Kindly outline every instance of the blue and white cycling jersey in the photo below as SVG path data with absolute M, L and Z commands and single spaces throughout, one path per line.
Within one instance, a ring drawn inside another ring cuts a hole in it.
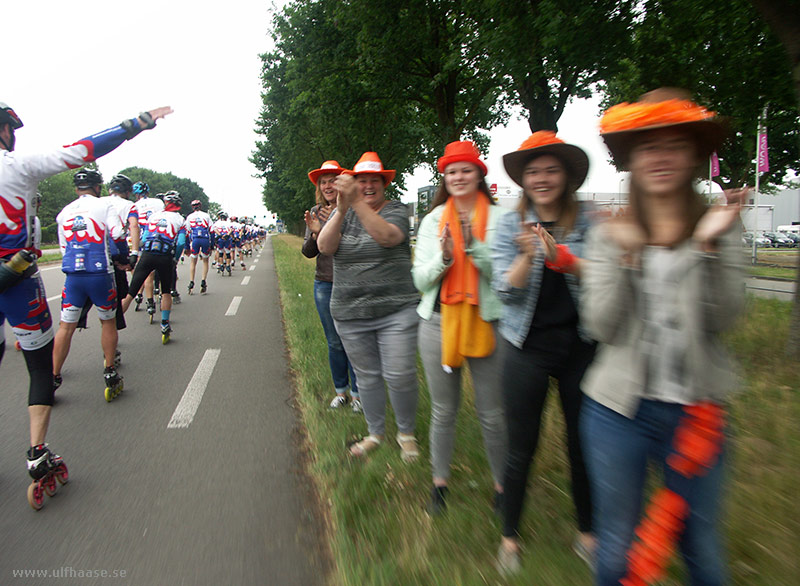
M 0 257 L 5 257 L 13 254 L 22 249 L 33 247 L 33 231 L 35 212 L 33 201 L 39 181 L 69 169 L 75 169 L 108 153 L 124 142 L 126 138 L 126 132 L 120 125 L 111 128 L 90 136 L 70 145 L 54 149 L 46 153 L 28 154 L 18 151 L 10 152 L 0 149 Z
M 101 273 L 114 271 L 110 256 L 117 253 L 116 245 L 111 242 L 124 237 L 124 227 L 116 210 L 103 200 L 90 195 L 83 195 L 63 208 L 56 218 L 60 245 L 63 257 L 62 262 L 62 271 L 66 273 Z

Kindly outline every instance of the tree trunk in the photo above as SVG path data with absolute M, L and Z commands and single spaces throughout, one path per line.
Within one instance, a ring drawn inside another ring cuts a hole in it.
M 800 111 L 800 11 L 796 2 L 789 0 L 751 0 L 752 4 L 759 12 L 780 41 L 787 53 L 791 64 L 791 72 L 793 79 L 798 107 Z M 786 349 L 786 353 L 789 358 L 800 361 L 800 263 L 799 261 L 795 282 L 795 290 Z

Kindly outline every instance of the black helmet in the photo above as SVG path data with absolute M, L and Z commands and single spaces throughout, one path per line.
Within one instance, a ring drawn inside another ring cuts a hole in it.
M 15 130 L 23 127 L 23 123 L 11 107 L 0 101 L 0 125 L 5 124 L 10 124 L 12 129 Z
M 149 185 L 145 182 L 139 181 L 132 185 L 132 190 L 135 195 L 139 195 L 146 196 L 150 191 Z
M 202 205 L 201 201 L 196 199 L 191 202 L 191 207 L 199 209 Z
M 225 220 L 229 219 L 228 218 L 228 214 L 226 212 L 222 211 L 219 214 L 219 218 Z
M 73 182 L 75 187 L 81 189 L 87 189 L 98 185 L 102 185 L 103 181 L 101 173 L 93 169 L 82 169 L 77 171 L 73 177 Z
M 172 190 L 164 194 L 163 202 L 167 205 L 173 205 L 182 206 L 182 199 L 177 191 Z
M 121 193 L 128 193 L 132 191 L 133 185 L 132 181 L 126 176 L 121 174 L 116 174 L 111 180 L 109 184 L 109 191 Z

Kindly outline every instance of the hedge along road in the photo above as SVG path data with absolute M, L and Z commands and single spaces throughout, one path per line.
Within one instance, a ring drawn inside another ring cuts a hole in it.
M 158 324 L 149 325 L 146 312 L 127 312 L 128 328 L 119 333 L 125 391 L 111 403 L 104 401 L 99 323 L 93 309 L 87 330 L 76 332 L 57 395 L 48 440 L 69 466 L 70 482 L 37 513 L 26 502 L 29 481 L 23 460 L 28 438 L 27 399 L 28 378 L 22 354 L 13 350 L 13 335 L 6 326 L 7 349 L 0 370 L 0 482 L 0 584 L 27 575 L 26 584 L 55 577 L 82 583 L 83 576 L 124 576 L 130 584 L 314 584 L 324 582 L 328 556 L 310 482 L 305 479 L 296 437 L 298 422 L 291 404 L 279 301 L 269 238 L 262 252 L 247 261 L 247 271 L 235 270 L 231 278 L 209 273 L 209 295 L 187 295 L 188 261 L 178 268 L 183 302 L 172 309 L 172 342 L 162 347 Z M 64 276 L 56 264 L 41 268 L 56 328 Z

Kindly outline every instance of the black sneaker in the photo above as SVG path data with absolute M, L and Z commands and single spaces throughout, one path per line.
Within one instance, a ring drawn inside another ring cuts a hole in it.
M 432 517 L 440 516 L 446 512 L 447 507 L 446 500 L 446 496 L 448 492 L 448 487 L 446 486 L 441 487 L 437 486 L 433 486 L 431 490 L 431 501 L 426 505 L 426 510 Z

